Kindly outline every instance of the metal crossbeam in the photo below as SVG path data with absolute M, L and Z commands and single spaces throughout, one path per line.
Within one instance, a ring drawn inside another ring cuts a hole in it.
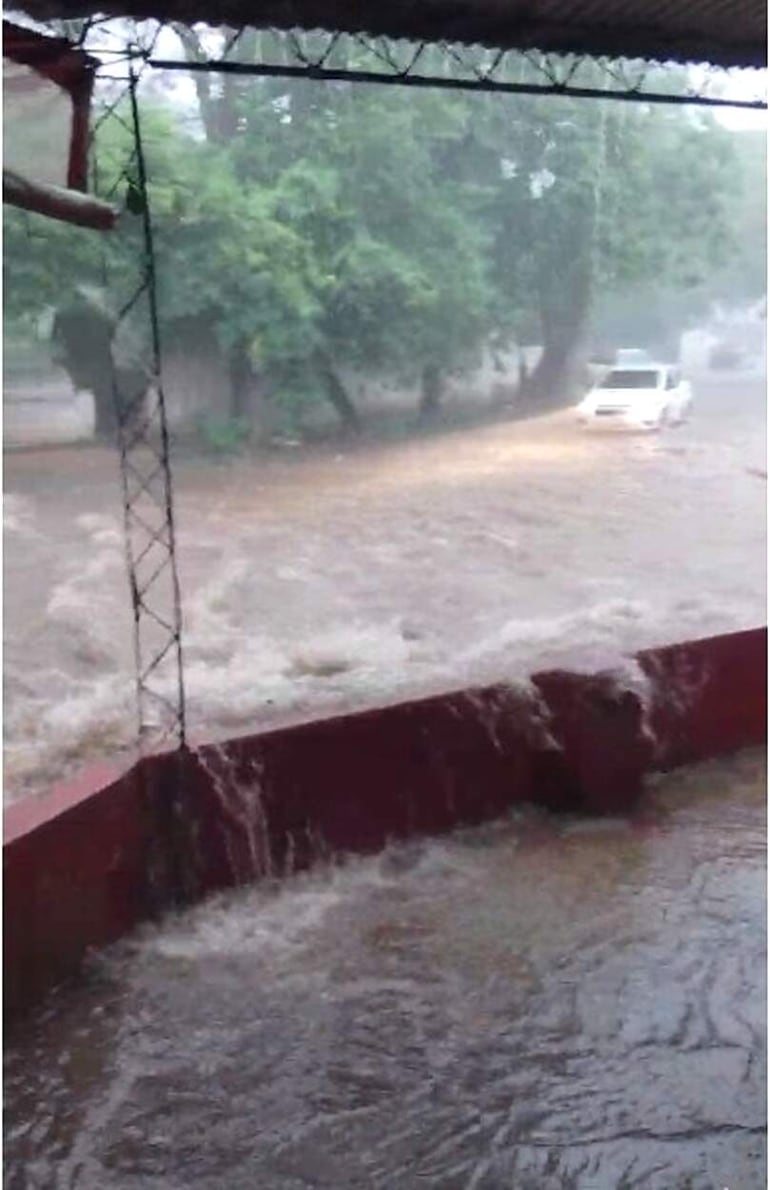
M 604 99 L 672 106 L 687 105 L 714 108 L 734 108 L 762 111 L 767 109 L 767 100 L 732 100 L 700 93 L 682 93 L 628 89 L 620 90 L 614 87 L 583 87 L 560 83 L 512 82 L 490 78 L 453 78 L 416 74 L 403 75 L 371 70 L 357 70 L 315 66 L 288 66 L 265 64 L 250 64 L 209 59 L 202 62 L 187 62 L 171 59 L 151 58 L 148 64 L 160 71 L 206 72 L 258 77 L 269 77 L 360 84 L 398 85 L 408 87 L 532 96 L 545 95 L 579 99 Z
M 716 68 L 669 66 L 638 60 L 593 59 L 587 56 L 545 54 L 534 51 L 504 51 L 444 43 L 415 43 L 339 33 L 265 31 L 247 40 L 242 31 L 231 34 L 204 35 L 205 55 L 195 54 L 181 59 L 148 55 L 149 64 L 157 70 L 301 79 L 498 93 L 639 101 L 652 104 L 675 104 L 766 110 L 766 71 L 740 71 L 741 96 L 730 92 L 739 73 Z

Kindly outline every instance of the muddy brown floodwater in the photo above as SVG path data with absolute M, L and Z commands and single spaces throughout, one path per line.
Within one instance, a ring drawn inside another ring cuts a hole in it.
M 86 983 L 56 995 L 7 1042 L 5 1060 L 5 1187 L 9 1190 L 484 1190 L 753 1190 L 766 1186 L 765 917 L 766 752 L 757 750 L 657 779 L 632 819 L 596 822 L 521 812 L 504 821 L 430 841 L 406 843 L 386 853 L 214 900 L 138 936 L 98 962 Z
M 404 441 L 293 452 L 225 463 L 180 458 L 175 473 L 189 724 L 196 739 L 228 736 L 287 721 L 477 682 L 526 677 L 535 667 L 615 663 L 626 651 L 765 623 L 765 378 L 725 376 L 697 380 L 695 415 L 689 425 L 654 437 L 582 433 L 568 412 Z M 4 559 L 5 787 L 10 796 L 39 792 L 91 759 L 111 754 L 134 734 L 131 633 L 116 460 L 108 449 L 86 448 L 9 455 L 5 460 Z

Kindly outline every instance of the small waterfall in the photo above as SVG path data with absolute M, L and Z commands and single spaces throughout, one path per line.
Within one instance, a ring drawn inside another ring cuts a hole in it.
M 231 876 L 234 883 L 239 884 L 280 875 L 275 869 L 270 823 L 265 802 L 265 775 L 263 762 L 258 758 L 252 758 L 247 762 L 245 774 L 239 771 L 226 746 L 211 745 L 194 751 L 193 758 L 206 775 L 211 790 L 216 797 L 221 814 L 219 821 Z M 202 863 L 204 857 L 200 854 L 198 858 Z

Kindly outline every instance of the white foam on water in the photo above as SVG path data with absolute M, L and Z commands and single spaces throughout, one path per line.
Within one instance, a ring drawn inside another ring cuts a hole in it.
M 187 599 L 185 605 L 185 625 L 187 649 L 194 655 L 197 648 L 208 648 L 237 637 L 237 629 L 232 620 L 232 613 L 235 593 L 252 572 L 253 565 L 248 557 L 241 552 L 240 542 L 236 541 L 227 548 L 217 566 L 215 574 Z
M 28 668 L 18 675 L 6 668 L 6 684 L 10 683 L 12 696 L 4 706 L 6 801 L 26 792 L 26 783 L 38 773 L 43 790 L 68 776 L 73 767 L 80 767 L 93 758 L 108 755 L 131 741 L 135 722 L 131 657 L 130 618 L 126 600 L 125 560 L 118 518 L 101 514 L 87 514 L 76 518 L 76 526 L 89 538 L 84 550 L 71 550 L 64 567 L 64 576 L 52 584 L 44 606 L 45 618 L 41 631 L 49 664 Z
M 6 779 L 6 802 L 26 793 L 25 783 L 41 773 L 44 790 L 63 780 L 74 768 L 81 768 L 97 757 L 109 756 L 130 744 L 135 715 L 134 689 L 130 674 L 97 678 L 78 684 L 69 681 L 67 691 L 61 698 L 45 701 L 32 695 L 5 717 L 4 772 Z
M 77 525 L 87 533 L 91 535 L 97 534 L 105 530 L 111 530 L 115 527 L 116 521 L 114 515 L 99 513 L 87 513 L 78 515 L 75 519 Z
M 375 626 L 362 623 L 340 626 L 319 635 L 299 641 L 291 650 L 288 672 L 299 676 L 325 676 L 356 672 L 358 677 L 379 675 L 386 680 L 391 673 L 395 675 L 403 672 L 403 667 L 409 663 L 414 651 L 403 637 L 400 621 L 395 618 L 388 623 Z
M 316 881 L 316 887 L 308 890 L 295 889 L 288 893 L 277 893 L 273 902 L 259 895 L 243 895 L 237 900 L 228 897 L 209 904 L 190 919 L 167 920 L 157 932 L 146 933 L 141 940 L 141 948 L 146 957 L 158 956 L 169 959 L 186 959 L 252 955 L 265 956 L 270 952 L 278 953 L 301 947 L 308 934 L 319 927 L 328 913 L 341 902 L 346 893 L 331 880 L 324 888 Z
M 487 682 L 506 682 L 526 697 L 532 671 L 562 667 L 584 672 L 613 671 L 622 687 L 636 690 L 645 702 L 645 684 L 629 655 L 640 648 L 742 627 L 750 621 L 744 612 L 703 598 L 662 605 L 627 599 L 606 599 L 568 614 L 547 618 L 514 618 L 451 656 L 441 652 L 436 643 L 405 639 L 404 621 L 397 617 L 380 624 L 346 623 L 287 641 L 247 630 L 232 619 L 228 591 L 249 577 L 248 560 L 235 558 L 208 588 L 189 620 L 185 674 L 190 722 L 196 730 L 222 736 L 228 732 L 256 730 L 266 709 L 294 711 L 306 717 L 407 696 Z M 84 759 L 131 737 L 134 719 L 127 619 L 124 639 L 115 632 L 111 576 L 123 580 L 124 557 L 111 541 L 104 543 L 84 565 L 53 588 L 46 608 L 51 626 L 59 624 L 67 636 L 61 647 L 71 661 L 49 677 L 49 689 L 59 689 L 57 699 L 47 703 L 37 687 L 30 693 L 14 690 L 14 709 L 6 719 L 8 775 L 32 771 L 38 761 L 50 767 L 58 754 Z M 167 694 L 174 696 L 174 676 L 167 675 Z M 109 532 L 103 526 L 93 528 L 94 535 Z
M 48 601 L 46 610 L 48 617 L 80 624 L 86 623 L 92 628 L 98 626 L 94 613 L 100 603 L 112 602 L 111 593 L 106 597 L 100 593 L 99 583 L 125 568 L 123 553 L 113 545 L 109 545 L 77 567 L 73 575 L 55 586 Z
M 23 536 L 37 536 L 38 532 L 35 526 L 35 507 L 32 499 L 13 493 L 3 494 L 3 532 Z
M 460 656 L 464 667 L 478 666 L 487 671 L 490 661 L 507 673 L 520 677 L 521 669 L 535 666 L 540 670 L 567 666 L 576 672 L 623 671 L 627 668 L 629 656 L 641 649 L 738 629 L 752 623 L 751 615 L 741 604 L 729 605 L 705 596 L 666 603 L 622 598 L 603 600 L 566 614 L 549 618 L 515 618 L 468 647 Z
M 91 541 L 83 557 L 77 557 L 69 563 L 67 576 L 53 586 L 46 607 L 46 620 L 65 629 L 70 635 L 70 652 L 77 648 L 80 661 L 92 656 L 101 668 L 112 669 L 124 659 L 128 642 L 119 633 L 129 623 L 126 598 L 118 602 L 125 583 L 125 556 L 120 544 L 121 539 L 113 518 L 99 517 L 79 518 L 91 523 L 90 533 Z
M 270 634 L 269 623 L 261 622 L 258 607 L 243 598 L 243 592 L 258 582 L 259 572 L 252 560 L 233 548 L 215 576 L 190 598 L 185 607 L 185 676 L 191 712 L 196 722 L 226 718 L 234 721 L 257 712 L 267 704 L 290 706 L 300 700 L 370 693 L 397 688 L 409 679 L 410 663 L 425 650 L 419 641 L 407 640 L 401 617 L 393 616 L 379 624 L 367 623 L 361 616 L 321 629 L 312 622 L 298 628 L 289 640 Z
M 233 619 L 233 588 L 250 582 L 248 559 L 235 557 L 195 600 L 186 624 L 186 676 L 191 713 L 196 722 L 239 720 L 268 706 L 289 708 L 309 704 L 323 710 L 334 702 L 390 700 L 395 696 L 490 681 L 526 684 L 533 670 L 566 666 L 583 673 L 609 669 L 638 684 L 639 676 L 628 659 L 637 649 L 745 626 L 752 619 L 744 607 L 702 597 L 664 603 L 623 598 L 599 599 L 563 616 L 514 618 L 454 652 L 441 640 L 414 636 L 405 617 L 393 617 L 380 623 L 368 623 L 360 616 L 324 630 L 316 627 L 289 640 L 278 638 L 263 629 L 251 631 Z
M 42 735 L 51 740 L 53 745 L 62 745 L 76 741 L 95 727 L 106 732 L 110 729 L 117 729 L 132 701 L 132 683 L 123 676 L 102 678 L 89 683 L 88 688 L 71 695 L 45 712 L 42 719 Z
M 257 957 L 264 961 L 291 952 L 300 953 L 312 943 L 329 915 L 342 908 L 353 908 L 362 896 L 400 895 L 405 886 L 430 897 L 432 888 L 445 888 L 447 880 L 473 879 L 483 866 L 483 852 L 467 845 L 467 840 L 490 843 L 496 836 L 510 841 L 513 822 L 533 816 L 527 809 L 484 827 L 458 831 L 442 839 L 398 843 L 384 849 L 377 857 L 347 857 L 338 861 L 316 864 L 312 869 L 278 881 L 268 880 L 250 888 L 212 896 L 200 905 L 164 919 L 161 924 L 145 927 L 125 946 L 151 963 L 155 957 L 175 960 Z

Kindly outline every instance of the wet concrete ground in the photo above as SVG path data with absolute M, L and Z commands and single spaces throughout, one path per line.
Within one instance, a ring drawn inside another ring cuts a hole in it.
M 756 751 L 657 779 L 633 819 L 596 822 L 521 812 L 509 820 L 442 839 L 403 845 L 380 856 L 221 898 L 149 931 L 96 965 L 87 983 L 56 996 L 7 1042 L 5 1060 L 5 1186 L 10 1190 L 327 1190 L 757 1190 L 766 1185 L 766 944 L 766 752 Z
M 696 379 L 694 420 L 686 426 L 652 437 L 582 432 L 569 412 L 386 444 L 374 442 L 231 461 L 180 460 L 175 472 L 189 726 L 198 739 L 233 735 L 284 722 L 480 682 L 520 678 L 548 665 L 610 665 L 628 651 L 766 622 L 765 378 L 727 374 Z M 41 791 L 90 760 L 112 754 L 135 735 L 133 656 L 116 459 L 111 451 L 92 448 L 33 452 L 5 458 L 5 796 Z

